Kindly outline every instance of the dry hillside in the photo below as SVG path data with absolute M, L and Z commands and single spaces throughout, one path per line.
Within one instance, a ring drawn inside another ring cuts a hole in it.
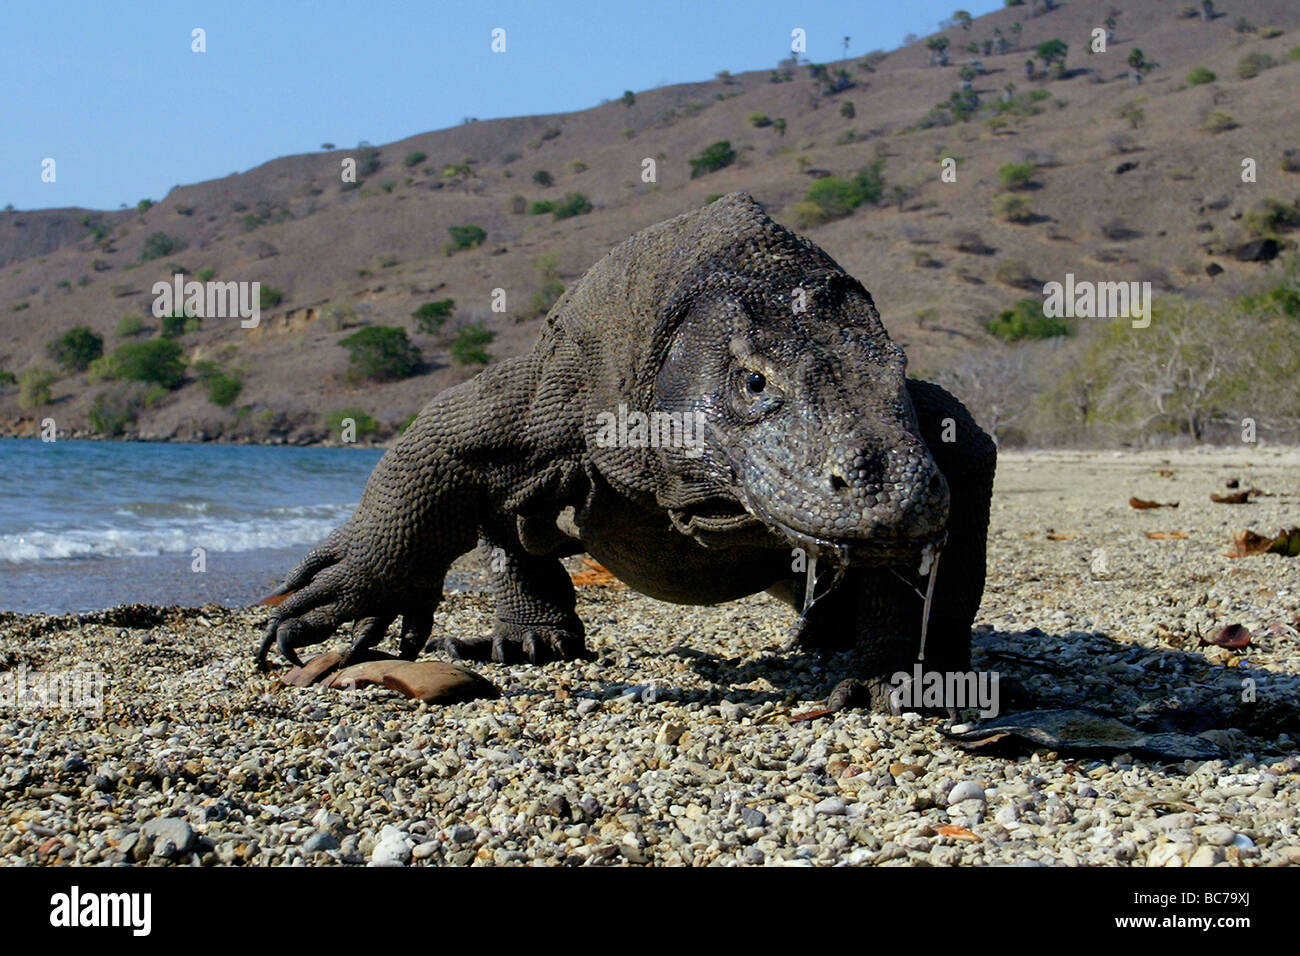
M 937 371 L 965 351 L 1003 347 L 979 323 L 1049 279 L 1145 280 L 1192 297 L 1223 297 L 1248 288 L 1270 265 L 1239 261 L 1231 252 L 1249 237 L 1240 220 L 1260 199 L 1300 200 L 1300 175 L 1285 170 L 1284 154 L 1300 144 L 1300 61 L 1289 54 L 1300 40 L 1300 6 L 1292 0 L 1223 1 L 1212 23 L 1183 15 L 1184 2 L 1075 0 L 1034 17 L 1023 4 L 950 28 L 950 66 L 930 66 L 924 39 L 864 65 L 863 55 L 827 67 L 846 71 L 853 85 L 836 93 L 818 86 L 808 66 L 750 72 L 642 92 L 577 113 L 475 122 L 376 146 L 378 163 L 353 189 L 339 182 L 342 159 L 365 156 L 356 148 L 284 157 L 222 179 L 179 187 L 145 210 L 0 212 L 0 369 L 20 378 L 33 367 L 55 368 L 46 344 L 73 326 L 87 325 L 103 337 L 106 350 L 156 334 L 158 322 L 148 317 L 151 284 L 182 266 L 191 277 L 208 268 L 221 280 L 258 280 L 285 293 L 254 331 L 217 319 L 177 338 L 189 363 L 213 360 L 244 383 L 230 409 L 213 404 L 197 376 L 142 408 L 124 434 L 158 438 L 311 441 L 326 438 L 325 413 L 342 408 L 363 409 L 389 433 L 437 391 L 474 373 L 449 354 L 450 334 L 418 333 L 412 312 L 423 303 L 451 298 L 456 311 L 447 328 L 480 322 L 496 335 L 489 348 L 495 361 L 528 349 L 540 319 L 529 307 L 540 285 L 537 261 L 551 256 L 561 282 L 570 284 L 605 251 L 636 230 L 734 190 L 750 191 L 777 219 L 809 235 L 870 288 L 892 334 L 908 348 L 914 370 Z M 66 434 L 85 434 L 94 397 L 113 386 L 88 373 L 58 373 L 45 404 L 24 403 L 14 383 L 0 390 L 0 431 L 26 435 L 47 416 Z M 392 383 L 349 384 L 340 339 L 364 324 L 403 326 L 424 357 L 420 374 Z M 1007 53 L 978 56 L 984 70 L 970 84 L 987 108 L 1014 82 L 1023 114 L 921 129 L 922 118 L 959 88 L 966 43 L 990 41 L 996 29 L 1016 37 Z M 884 201 L 821 224 L 800 226 L 796 208 L 819 176 L 847 177 L 883 159 Z M 1039 166 L 1026 190 L 1033 217 L 1017 225 L 995 214 L 1001 165 L 1029 158 Z M 1024 64 L 1037 44 L 1055 38 L 1070 44 L 1063 76 L 1027 78 Z M 517 212 L 517 195 L 529 204 L 577 192 L 591 200 L 591 212 L 563 219 Z M 720 139 L 730 141 L 737 159 L 727 167 L 692 179 L 690 160 Z M 472 223 L 487 231 L 482 245 L 447 255 L 448 228 Z M 1107 53 L 1088 55 L 1088 38 L 1113 6 L 1121 10 Z M 1238 62 L 1251 53 L 1266 53 L 1278 64 L 1251 78 L 1238 77 Z M 1126 61 L 1134 47 L 1160 65 L 1135 86 Z M 142 260 L 147 238 L 160 232 L 177 240 L 178 251 Z M 960 159 L 955 183 L 940 181 L 944 148 Z M 118 327 L 128 313 L 144 318 L 145 331 L 124 338 Z M 1242 183 L 1242 158 L 1257 160 L 1258 182 Z M 1196 66 L 1215 71 L 1215 82 L 1188 84 Z M 1216 110 L 1230 118 L 1217 133 L 1203 127 Z M 492 290 L 506 292 L 507 312 L 491 312 Z M 644 160 L 655 159 L 656 183 L 641 180 Z M 549 187 L 533 181 L 538 169 L 552 174 Z M 753 113 L 785 121 L 758 127 Z

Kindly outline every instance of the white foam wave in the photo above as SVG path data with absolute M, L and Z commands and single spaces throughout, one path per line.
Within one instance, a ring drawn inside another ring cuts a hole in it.
M 23 563 L 50 560 L 139 556 L 184 552 L 200 547 L 211 553 L 247 551 L 315 544 L 346 519 L 351 509 L 344 509 L 328 517 L 298 517 L 273 520 L 215 521 L 157 524 L 139 527 L 77 528 L 51 531 L 33 531 L 20 534 L 0 534 L 0 562 Z

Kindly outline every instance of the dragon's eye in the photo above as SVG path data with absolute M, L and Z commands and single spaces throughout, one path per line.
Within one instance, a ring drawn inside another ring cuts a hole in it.
M 766 378 L 761 372 L 751 371 L 746 374 L 744 381 L 745 392 L 751 396 L 756 396 L 762 393 L 766 385 Z

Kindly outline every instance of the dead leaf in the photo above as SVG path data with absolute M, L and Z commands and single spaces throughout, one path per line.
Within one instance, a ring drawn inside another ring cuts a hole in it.
M 302 667 L 295 667 L 280 677 L 281 682 L 286 685 L 300 687 L 310 686 L 338 667 L 342 659 L 341 654 L 335 651 L 330 651 L 311 658 Z
M 1178 508 L 1179 502 L 1163 503 L 1141 499 L 1136 497 L 1130 497 L 1129 502 L 1131 508 L 1138 509 L 1150 509 L 1164 507 Z
M 789 722 L 798 722 L 809 721 L 832 715 L 835 711 L 823 708 L 790 715 Z
M 982 842 L 982 838 L 971 831 L 963 827 L 949 824 L 941 826 L 935 831 L 937 835 L 949 837 L 956 840 L 960 840 L 970 842 Z
M 1234 623 L 1223 626 L 1208 637 L 1201 637 L 1201 643 L 1234 649 L 1245 647 L 1250 643 L 1252 635 L 1249 629 L 1242 625 Z
M 1047 533 L 1046 538 L 1052 541 L 1063 541 L 1073 539 L 1076 535 L 1071 534 Z
M 1184 531 L 1176 530 L 1170 532 L 1150 531 L 1144 533 L 1149 538 L 1159 540 L 1180 540 L 1189 538 L 1189 533 Z
M 287 591 L 282 593 L 274 593 L 258 601 L 255 606 L 269 606 L 273 607 L 278 606 L 295 593 L 294 591 Z
M 1167 478 L 1172 478 L 1175 473 L 1172 469 L 1157 469 L 1156 472 L 1159 476 Z
M 571 578 L 574 585 L 578 587 L 625 587 L 623 583 L 603 566 L 584 554 L 581 559 L 591 570 L 572 573 Z
M 1210 500 L 1217 503 L 1236 504 L 1243 504 L 1248 503 L 1251 491 L 1247 490 L 1224 495 L 1220 495 L 1215 493 L 1210 494 Z
M 895 762 L 890 765 L 889 770 L 891 776 L 898 777 L 908 772 L 913 772 L 919 776 L 925 774 L 925 768 L 919 765 L 901 762 Z
M 1234 534 L 1234 550 L 1226 555 L 1235 558 L 1271 553 L 1281 554 L 1287 556 L 1300 556 L 1300 528 L 1293 527 L 1282 531 L 1272 538 L 1263 536 L 1247 529 Z
M 413 662 L 401 661 L 400 666 L 389 671 L 382 678 L 383 686 L 409 697 L 431 703 L 458 703 L 485 697 L 491 698 L 500 697 L 500 691 L 488 680 L 465 667 L 441 661 L 427 661 Z

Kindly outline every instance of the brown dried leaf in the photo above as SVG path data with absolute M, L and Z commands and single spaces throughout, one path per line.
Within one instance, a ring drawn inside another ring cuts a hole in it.
M 1077 536 L 1071 534 L 1049 533 L 1046 536 L 1047 539 L 1053 541 L 1063 541 L 1072 539 Z
M 1175 530 L 1170 532 L 1150 531 L 1144 533 L 1149 538 L 1159 540 L 1180 540 L 1189 538 L 1189 533 L 1181 530 Z
M 946 836 L 952 839 L 970 842 L 982 842 L 982 838 L 966 828 L 955 825 L 944 825 L 937 828 L 936 833 L 941 836 Z
M 1159 476 L 1167 478 L 1172 478 L 1175 473 L 1172 469 L 1157 469 L 1156 472 Z
M 1179 502 L 1163 503 L 1141 499 L 1136 497 L 1130 497 L 1129 502 L 1131 508 L 1138 509 L 1150 509 L 1164 507 L 1178 508 Z
M 1236 504 L 1243 504 L 1248 503 L 1251 491 L 1247 490 L 1224 495 L 1220 495 L 1215 493 L 1210 494 L 1210 500 L 1217 503 Z
M 572 573 L 571 578 L 574 585 L 578 587 L 589 587 L 593 586 L 606 587 L 625 587 L 623 583 L 603 566 L 584 554 L 581 559 L 591 570 Z
M 1252 636 L 1250 630 L 1241 624 L 1232 623 L 1224 626 L 1213 633 L 1208 637 L 1201 637 L 1201 643 L 1234 649 L 1245 647 L 1250 643 Z

